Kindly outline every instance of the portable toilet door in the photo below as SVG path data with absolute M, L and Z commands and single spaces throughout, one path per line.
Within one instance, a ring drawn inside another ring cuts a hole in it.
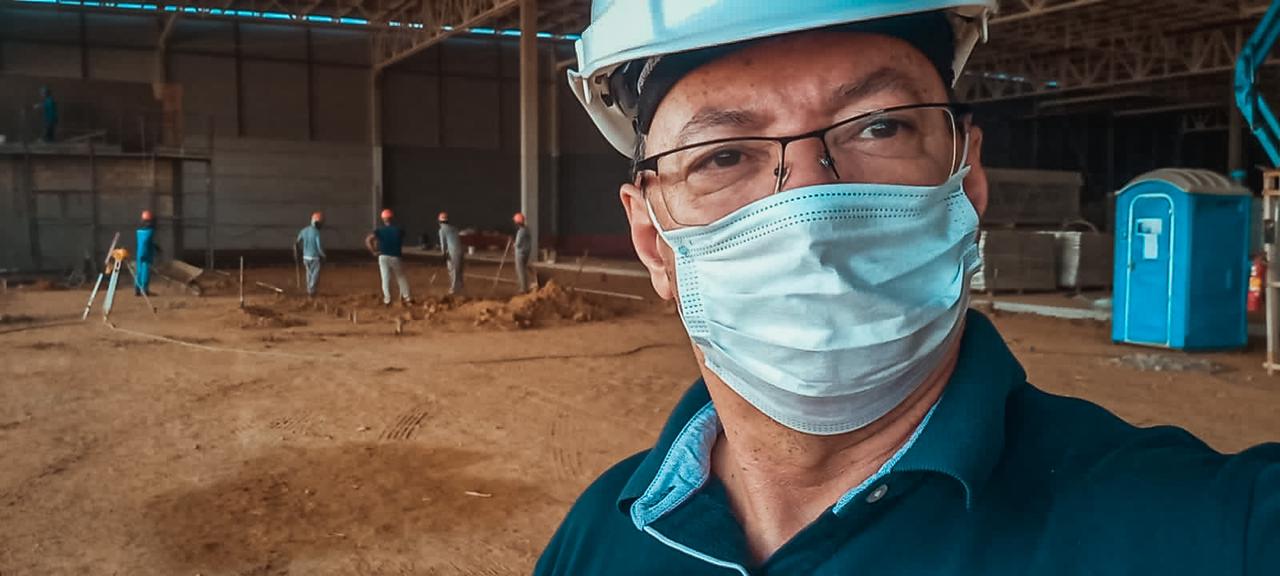
M 1170 346 L 1173 308 L 1174 270 L 1176 260 L 1173 255 L 1176 218 L 1175 200 L 1169 193 L 1152 191 L 1138 194 L 1128 200 L 1127 250 L 1124 285 L 1124 329 L 1122 340 L 1131 343 Z

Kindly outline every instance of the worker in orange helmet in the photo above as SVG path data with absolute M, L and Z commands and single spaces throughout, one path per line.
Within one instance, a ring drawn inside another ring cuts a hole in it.
M 390 280 L 393 274 L 396 278 L 402 303 L 407 306 L 412 304 L 408 279 L 404 272 L 401 259 L 404 234 L 403 230 L 393 223 L 395 213 L 390 209 L 383 209 L 380 215 L 383 224 L 366 237 L 366 246 L 378 260 L 384 306 L 390 306 L 391 302 Z
M 450 224 L 447 212 L 440 212 L 438 216 L 440 245 L 442 253 L 445 259 L 451 282 L 449 293 L 453 295 L 460 294 L 463 289 L 464 250 L 458 230 Z
M 143 210 L 140 217 L 140 225 L 136 232 L 136 244 L 135 255 L 136 273 L 134 278 L 135 286 L 135 295 L 140 296 L 144 294 L 151 295 L 149 291 L 150 271 L 155 255 L 159 248 L 154 240 L 155 228 L 155 219 L 153 213 L 149 210 Z
M 518 212 L 513 215 L 512 220 L 516 227 L 514 242 L 515 258 L 514 265 L 517 278 L 517 291 L 523 293 L 529 291 L 528 276 L 528 268 L 530 263 L 532 247 L 532 237 L 525 224 L 525 217 L 523 213 Z
M 296 259 L 299 246 L 301 247 L 302 259 L 306 272 L 306 289 L 309 297 L 313 297 L 317 294 L 318 282 L 322 262 L 327 256 L 322 246 L 320 230 L 323 226 L 324 217 L 322 212 L 316 211 L 311 216 L 310 225 L 301 229 L 295 240 L 294 247 Z

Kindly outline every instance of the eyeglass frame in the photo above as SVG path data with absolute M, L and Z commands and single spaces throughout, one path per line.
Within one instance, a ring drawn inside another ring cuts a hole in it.
M 797 141 L 817 138 L 823 145 L 823 156 L 818 161 L 839 179 L 839 172 L 831 156 L 825 136 L 828 132 L 875 115 L 914 109 L 937 108 L 948 110 L 951 115 L 957 139 L 967 135 L 967 121 L 972 119 L 973 109 L 969 104 L 955 102 L 936 102 L 901 105 L 883 108 L 860 113 L 823 128 L 796 135 L 782 137 L 752 136 L 727 137 L 683 145 L 636 161 L 632 168 L 632 179 L 635 180 L 644 170 L 660 176 L 657 169 L 657 163 L 661 158 L 698 147 L 741 141 L 771 141 L 780 144 L 779 166 L 774 170 L 777 177 L 774 193 L 780 192 L 789 171 L 785 170 L 787 145 Z M 954 158 L 952 171 L 957 169 Z

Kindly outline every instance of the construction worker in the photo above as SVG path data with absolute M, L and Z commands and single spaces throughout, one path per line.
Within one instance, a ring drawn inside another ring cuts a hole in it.
M 296 250 L 301 247 L 303 263 L 306 271 L 306 288 L 309 298 L 316 295 L 322 260 L 327 258 L 322 246 L 320 230 L 323 225 L 323 213 L 318 211 L 311 215 L 310 225 L 300 230 L 294 243 L 296 256 Z
M 153 213 L 149 210 L 144 210 L 141 214 L 139 227 L 136 231 L 136 243 L 135 256 L 136 260 L 135 287 L 135 295 L 140 296 L 144 294 L 152 295 L 149 291 L 150 270 L 155 254 L 160 249 L 154 241 L 155 225 Z
M 438 215 L 440 247 L 445 259 L 450 278 L 450 285 L 449 294 L 460 294 L 463 289 L 464 248 L 459 234 L 456 228 L 450 224 L 447 212 L 440 212 Z
M 513 222 L 517 228 L 514 240 L 514 264 L 517 280 L 517 291 L 521 293 L 527 292 L 529 288 L 528 279 L 528 267 L 530 263 L 532 246 L 532 237 L 525 224 L 525 216 L 518 211 L 513 217 Z
M 999 4 L 996 0 L 595 0 L 567 79 L 599 130 L 620 153 L 633 157 L 633 173 L 618 177 L 632 244 L 659 297 L 677 304 L 691 356 L 700 372 L 647 449 L 610 467 L 579 497 L 533 569 L 535 575 L 1016 575 L 1280 575 L 1280 443 L 1224 455 L 1176 426 L 1136 427 L 1091 402 L 1049 394 L 1035 387 L 991 320 L 968 307 L 969 282 L 979 265 L 978 232 L 988 193 L 980 130 L 951 88 Z M 666 412 L 667 404 L 640 389 L 634 402 Z M 1128 381 L 1089 384 L 1112 389 Z
M 42 141 L 50 143 L 56 141 L 56 131 L 59 120 L 58 106 L 51 89 L 47 86 L 42 86 L 40 89 L 41 101 L 34 107 L 41 110 L 43 122 Z
M 412 304 L 412 300 L 408 280 L 403 269 L 401 258 L 404 233 L 402 229 L 393 223 L 394 213 L 389 209 L 383 209 L 380 215 L 382 225 L 366 237 L 366 247 L 378 259 L 384 306 L 391 306 L 391 277 L 394 273 L 397 282 L 401 301 L 406 305 Z

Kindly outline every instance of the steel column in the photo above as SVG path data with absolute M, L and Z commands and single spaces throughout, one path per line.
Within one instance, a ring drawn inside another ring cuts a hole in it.
M 537 36 L 537 0 L 521 0 L 520 7 L 521 34 L 520 39 L 520 104 L 521 202 L 521 211 L 525 214 L 526 224 L 532 238 L 531 252 L 537 255 L 540 228 L 539 211 L 539 148 L 540 140 L 538 119 L 539 111 L 539 60 Z

